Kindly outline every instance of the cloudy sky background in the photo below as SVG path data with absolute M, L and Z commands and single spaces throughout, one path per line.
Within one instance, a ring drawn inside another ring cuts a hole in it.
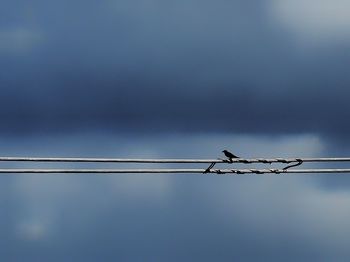
M 226 1 L 193 0 L 165 1 L 156 0 L 64 1 L 4 1 L 0 10 L 0 153 L 5 156 L 150 157 L 217 158 L 224 147 L 244 157 L 350 156 L 349 114 L 350 4 L 344 0 L 296 0 Z M 281 261 L 339 260 L 348 258 L 349 227 L 350 179 L 343 175 L 283 176 L 198 176 L 190 175 L 120 175 L 116 176 L 70 175 L 45 176 L 17 175 L 0 177 L 0 206 L 3 214 L 0 218 L 0 257 L 5 260 L 93 261 L 108 260 L 229 261 L 233 259 Z M 1 167 L 21 167 L 13 163 L 3 163 Z

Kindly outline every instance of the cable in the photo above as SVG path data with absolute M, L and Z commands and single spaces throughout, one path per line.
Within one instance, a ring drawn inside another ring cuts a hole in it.
M 65 173 L 74 174 L 79 174 L 83 173 L 87 174 L 91 173 L 96 174 L 128 174 L 137 173 L 139 174 L 172 173 L 203 174 L 206 169 L 0 169 L 0 174 L 27 173 L 27 174 L 34 173 L 41 173 L 52 174 L 56 173 L 61 174 Z M 285 170 L 281 169 L 212 169 L 205 173 L 218 174 L 227 174 L 231 175 L 242 174 L 286 174 L 290 173 L 299 174 L 305 174 L 309 173 L 315 174 L 320 173 L 350 173 L 350 169 L 289 169 Z
M 190 168 L 186 169 L 181 168 L 177 169 L 151 169 L 153 168 L 145 169 L 91 169 L 87 168 L 83 169 L 44 169 L 38 168 L 28 169 L 16 168 L 10 169 L 6 168 L 0 169 L 0 174 L 27 173 L 71 173 L 69 174 L 80 173 L 109 174 L 126 173 L 191 173 L 214 174 L 272 174 L 303 173 L 350 173 L 350 169 L 340 169 L 336 168 L 330 169 L 293 169 L 293 167 L 299 166 L 306 162 L 350 162 L 350 158 L 253 158 L 249 159 L 235 158 L 231 160 L 223 159 L 218 159 L 214 160 L 210 159 L 131 159 L 109 158 L 65 158 L 54 157 L 50 158 L 46 157 L 0 157 L 0 161 L 4 162 L 8 161 L 17 162 L 74 162 L 78 163 L 82 162 L 127 163 L 162 163 L 166 164 L 173 163 L 185 164 L 194 163 L 211 163 L 206 169 L 201 168 L 201 169 Z M 256 169 L 252 168 L 248 169 L 241 169 L 213 168 L 218 163 L 223 163 L 229 165 L 237 163 L 246 164 L 258 163 L 265 164 L 279 163 L 288 164 L 287 166 L 279 169 Z
M 99 162 L 110 163 L 210 163 L 231 163 L 224 159 L 135 159 L 113 158 L 89 158 L 57 157 L 0 157 L 0 162 L 66 162 L 90 162 L 95 163 Z M 350 157 L 346 157 L 342 158 L 256 158 L 246 159 L 242 158 L 232 159 L 232 163 L 244 163 L 242 164 L 261 163 L 265 164 L 268 163 L 289 163 L 302 161 L 303 162 L 350 162 Z

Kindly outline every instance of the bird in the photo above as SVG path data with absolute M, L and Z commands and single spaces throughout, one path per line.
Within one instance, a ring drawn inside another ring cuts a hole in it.
M 221 151 L 224 153 L 227 158 L 229 158 L 230 162 L 234 162 L 231 160 L 234 158 L 239 158 L 239 157 L 226 150 Z

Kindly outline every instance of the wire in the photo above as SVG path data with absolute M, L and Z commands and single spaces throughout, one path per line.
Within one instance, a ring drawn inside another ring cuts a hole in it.
M 95 163 L 99 162 L 110 163 L 231 163 L 231 162 L 226 159 L 141 159 L 107 158 L 87 158 L 53 157 L 0 157 L 1 162 L 54 162 L 90 162 Z M 350 162 L 350 157 L 345 157 L 343 158 L 254 158 L 248 159 L 240 158 L 232 159 L 232 163 L 240 163 L 246 164 L 257 163 L 286 163 L 299 162 L 300 159 L 303 162 Z
M 85 173 L 87 174 L 91 173 L 96 174 L 129 174 L 136 173 L 140 174 L 171 173 L 189 173 L 196 174 L 200 173 L 203 174 L 206 169 L 0 169 L 0 174 L 27 173 L 43 173 L 52 174 L 57 173 L 64 174 L 62 173 L 77 174 Z M 212 169 L 206 173 L 217 174 L 228 174 L 232 175 L 241 174 L 285 174 L 292 173 L 296 174 L 317 173 L 350 173 L 350 169 L 290 169 L 286 170 L 280 169 Z
M 347 158 L 250 158 L 252 159 L 235 158 L 231 160 L 225 159 L 132 159 L 110 158 L 89 158 L 43 157 L 0 157 L 0 161 L 4 162 L 8 161 L 17 162 L 81 162 L 128 163 L 178 163 L 182 164 L 195 163 L 211 163 L 206 169 L 200 168 L 201 169 L 189 168 L 185 169 L 181 168 L 177 169 L 151 169 L 153 168 L 145 169 L 70 169 L 36 169 L 38 168 L 28 169 L 16 168 L 10 169 L 6 168 L 0 169 L 0 174 L 27 173 L 72 173 L 70 174 L 79 173 L 110 174 L 125 173 L 186 173 L 219 174 L 266 174 L 309 173 L 350 173 L 350 169 L 340 169 L 336 168 L 330 169 L 293 169 L 293 167 L 299 166 L 305 162 L 350 162 L 350 158 L 346 157 Z M 228 168 L 218 169 L 213 167 L 218 163 L 224 163 L 230 165 L 237 163 L 245 164 L 260 163 L 265 164 L 280 163 L 289 164 L 281 169 L 252 169 L 226 169 Z

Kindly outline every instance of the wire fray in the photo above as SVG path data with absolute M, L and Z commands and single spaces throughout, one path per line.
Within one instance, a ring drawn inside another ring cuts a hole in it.
M 303 160 L 298 158 L 297 160 L 296 158 L 296 162 L 298 163 L 290 165 L 283 168 L 282 170 L 284 170 L 284 171 L 292 167 L 295 167 L 300 165 L 303 164 Z
M 216 163 L 211 163 L 208 167 L 203 173 L 203 174 L 210 173 L 211 172 L 211 168 L 213 168 L 214 167 Z

